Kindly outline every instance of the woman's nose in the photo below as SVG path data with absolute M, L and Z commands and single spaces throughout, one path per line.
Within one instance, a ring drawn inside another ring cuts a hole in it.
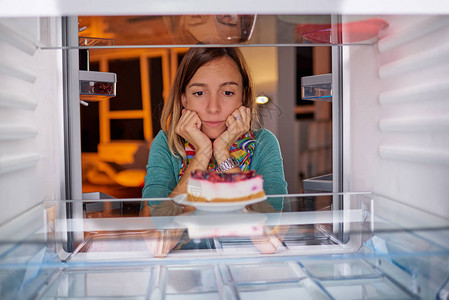
M 207 109 L 209 113 L 216 113 L 220 111 L 220 105 L 219 101 L 218 96 L 214 95 L 211 95 L 209 99 Z

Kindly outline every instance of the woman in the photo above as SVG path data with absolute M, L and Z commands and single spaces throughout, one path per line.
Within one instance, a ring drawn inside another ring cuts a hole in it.
M 191 48 L 184 57 L 177 72 L 174 83 L 162 111 L 161 124 L 162 129 L 155 138 L 151 146 L 143 192 L 143 198 L 164 198 L 186 193 L 188 177 L 193 170 L 219 170 L 223 172 L 238 172 L 253 170 L 264 177 L 264 187 L 266 194 L 286 194 L 287 186 L 284 176 L 283 164 L 278 141 L 272 133 L 264 129 L 252 130 L 256 122 L 256 108 L 251 79 L 242 55 L 237 48 L 202 48 Z M 141 215 L 175 215 L 190 209 L 176 204 L 170 201 L 148 201 L 142 211 Z M 268 201 L 275 210 L 282 210 L 282 200 L 273 199 Z M 237 164 L 232 157 L 237 158 Z M 265 206 L 264 211 L 270 210 Z

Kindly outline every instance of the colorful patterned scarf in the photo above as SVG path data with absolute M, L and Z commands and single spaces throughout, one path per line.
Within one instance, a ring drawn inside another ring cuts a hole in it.
M 248 171 L 251 162 L 251 158 L 253 154 L 255 148 L 256 142 L 254 134 L 252 131 L 250 131 L 243 135 L 231 146 L 230 151 L 231 155 L 235 157 L 239 162 L 241 171 Z M 184 174 L 190 161 L 195 155 L 195 150 L 193 146 L 187 141 L 185 141 L 185 148 L 187 159 L 187 163 L 185 159 L 183 160 L 181 168 L 179 172 L 179 179 Z M 209 163 L 208 170 L 215 170 L 216 166 L 215 158 L 213 157 Z

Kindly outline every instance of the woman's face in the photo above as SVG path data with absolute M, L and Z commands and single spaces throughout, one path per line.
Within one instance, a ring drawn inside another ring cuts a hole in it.
M 212 61 L 199 68 L 187 85 L 185 93 L 181 97 L 184 108 L 194 111 L 197 113 L 202 122 L 201 131 L 211 139 L 214 139 L 221 135 L 227 129 L 226 124 L 226 119 L 231 113 L 242 105 L 243 95 L 242 78 L 237 65 L 233 60 L 227 57 L 223 57 Z

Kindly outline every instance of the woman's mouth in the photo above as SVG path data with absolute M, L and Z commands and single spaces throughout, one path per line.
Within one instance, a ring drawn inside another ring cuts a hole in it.
M 226 121 L 203 121 L 203 124 L 207 125 L 209 127 L 218 127 L 222 126 L 225 122 Z

